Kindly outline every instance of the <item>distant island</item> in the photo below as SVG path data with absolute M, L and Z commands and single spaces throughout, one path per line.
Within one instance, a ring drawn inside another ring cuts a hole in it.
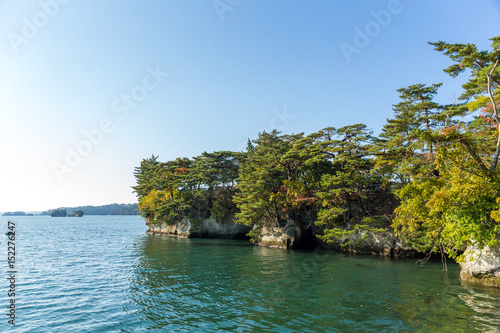
M 67 210 L 65 209 L 57 209 L 53 211 L 52 211 L 50 215 L 53 217 L 66 217 L 67 215 Z
M 42 212 L 41 215 L 51 215 L 54 211 L 59 210 L 66 210 L 68 216 L 97 215 L 138 215 L 140 214 L 137 203 L 131 204 L 120 204 L 114 203 L 106 205 L 98 206 L 91 206 L 65 207 L 61 207 L 57 209 L 52 209 Z
M 84 213 L 82 210 L 78 210 L 74 211 L 72 215 L 67 215 L 70 217 L 83 217 Z
M 15 212 L 7 212 L 3 213 L 3 216 L 33 216 L 33 214 L 31 213 L 26 213 L 21 211 L 17 211 Z
M 60 208 L 62 209 L 57 209 L 53 211 L 50 215 L 52 216 L 50 217 L 83 217 L 84 213 L 82 210 L 79 210 L 73 211 L 73 214 L 68 214 L 66 209 L 64 209 Z
M 45 215 L 50 215 L 54 216 L 53 213 L 56 213 L 56 216 L 71 216 L 80 217 L 84 215 L 138 215 L 140 214 L 137 203 L 131 204 L 120 204 L 115 203 L 111 204 L 98 206 L 90 206 L 66 207 L 62 207 L 55 209 L 51 209 L 44 211 L 39 214 L 28 213 L 20 211 L 10 212 L 6 212 L 1 216 L 22 216 Z

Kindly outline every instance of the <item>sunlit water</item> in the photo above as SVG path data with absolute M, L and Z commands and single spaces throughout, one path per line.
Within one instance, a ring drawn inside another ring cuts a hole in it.
M 33 332 L 257 332 L 261 331 L 282 332 L 500 332 L 500 291 L 461 284 L 457 264 L 448 264 L 448 273 L 443 273 L 441 262 L 429 262 L 423 267 L 416 265 L 414 259 L 397 260 L 368 256 L 356 256 L 320 251 L 289 251 L 249 246 L 245 241 L 197 239 L 179 239 L 145 234 L 144 220 L 136 216 L 85 216 L 80 218 L 23 217 L 8 218 L 16 223 L 16 257 L 17 261 L 16 300 L 16 327 L 7 324 L 7 262 L 7 218 L 2 216 L 0 227 L 0 253 L 2 280 L 0 287 L 0 331 Z

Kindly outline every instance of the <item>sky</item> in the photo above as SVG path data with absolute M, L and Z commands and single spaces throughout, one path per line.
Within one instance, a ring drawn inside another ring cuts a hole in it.
M 450 78 L 441 70 L 452 64 L 448 58 L 435 51 L 427 42 L 473 43 L 482 49 L 489 49 L 490 38 L 500 33 L 500 2 L 495 0 L 399 0 L 316 0 L 180 0 L 148 1 L 46 0 L 34 1 L 0 0 L 0 211 L 40 211 L 59 207 L 138 202 L 131 188 L 135 183 L 133 172 L 142 159 L 155 155 L 162 161 L 220 150 L 240 151 L 261 132 L 276 128 L 287 134 L 304 132 L 308 134 L 329 126 L 338 127 L 363 122 L 377 134 L 393 114 L 392 105 L 398 103 L 397 89 L 418 83 L 444 83 L 436 100 L 447 105 L 461 95 L 461 85 L 468 77 Z

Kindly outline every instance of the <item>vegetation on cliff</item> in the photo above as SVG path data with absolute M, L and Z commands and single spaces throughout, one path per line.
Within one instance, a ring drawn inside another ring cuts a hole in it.
M 472 44 L 431 43 L 437 51 L 442 52 L 455 63 L 444 70 L 454 77 L 466 71 L 471 76 L 464 86 L 464 94 L 452 105 L 441 105 L 434 100 L 442 84 L 415 84 L 399 89 L 400 101 L 393 106 L 394 117 L 388 120 L 378 138 L 362 123 L 337 128 L 329 127 L 308 135 L 304 133 L 285 135 L 277 131 L 259 133 L 258 139 L 249 142 L 246 152 L 223 152 L 205 153 L 192 159 L 182 158 L 162 163 L 154 156 L 142 161 L 135 171 L 137 183 L 134 189 L 139 198 L 139 207 L 142 215 L 154 222 L 171 224 L 184 218 L 198 220 L 213 215 L 220 221 L 229 213 L 235 213 L 236 222 L 256 227 L 251 237 L 258 240 L 263 226 L 283 227 L 292 222 L 299 225 L 314 225 L 320 232 L 319 237 L 328 242 L 361 229 L 378 230 L 392 226 L 397 235 L 420 251 L 446 253 L 454 258 L 470 244 L 495 246 L 500 232 L 500 178 L 497 164 L 500 154 L 500 117 L 498 109 L 500 81 L 500 37 L 494 37 L 491 51 L 480 51 Z
M 172 224 L 185 218 L 197 221 L 213 216 L 220 222 L 228 214 L 235 210 L 235 205 L 232 198 L 236 190 L 236 182 L 240 162 L 244 154 L 224 151 L 210 153 L 205 153 L 192 159 L 181 158 L 163 163 L 159 162 L 155 156 L 142 161 L 141 166 L 136 168 L 134 173 L 137 180 L 137 185 L 133 187 L 139 198 L 139 208 L 143 216 L 154 222 L 164 222 L 168 224 Z
M 374 170 L 373 137 L 362 123 L 337 129 L 330 127 L 306 136 L 302 133 L 295 135 L 281 135 L 277 132 L 262 133 L 247 152 L 240 169 L 236 194 L 234 200 L 239 211 L 236 215 L 237 222 L 245 224 L 262 226 L 266 225 L 283 226 L 292 221 L 303 226 L 315 223 L 324 229 L 323 239 L 327 241 L 340 235 L 352 232 L 356 227 L 373 228 L 389 225 L 390 220 L 376 214 L 376 208 L 373 204 L 374 198 L 386 190 L 380 173 Z
M 442 52 L 455 63 L 444 70 L 454 78 L 465 71 L 469 74 L 469 79 L 463 86 L 464 92 L 455 105 L 445 106 L 431 106 L 438 111 L 428 117 L 434 126 L 423 129 L 416 128 L 411 131 L 421 145 L 420 150 L 426 164 L 411 175 L 409 184 L 397 192 L 402 204 L 396 209 L 396 216 L 393 225 L 398 234 L 418 245 L 421 249 L 444 252 L 453 257 L 462 252 L 466 246 L 474 244 L 493 246 L 499 242 L 497 236 L 500 232 L 500 183 L 498 165 L 498 160 L 500 153 L 500 117 L 498 108 L 500 81 L 500 37 L 494 37 L 491 51 L 479 51 L 473 44 L 450 44 L 443 42 L 431 43 L 437 51 Z M 417 106 L 418 110 L 426 105 Z

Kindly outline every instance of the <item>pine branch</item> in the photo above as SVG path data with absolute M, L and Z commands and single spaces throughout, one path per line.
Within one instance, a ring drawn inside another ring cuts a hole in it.
M 496 169 L 498 161 L 498 159 L 500 155 L 500 120 L 498 112 L 498 108 L 495 99 L 493 95 L 492 88 L 491 79 L 492 81 L 492 75 L 495 69 L 497 68 L 498 64 L 498 59 L 493 66 L 493 67 L 490 72 L 491 73 L 487 73 L 487 86 L 488 94 L 492 103 L 493 111 L 496 123 L 497 123 L 498 135 L 495 153 L 493 157 L 492 163 L 490 168 L 490 172 Z

